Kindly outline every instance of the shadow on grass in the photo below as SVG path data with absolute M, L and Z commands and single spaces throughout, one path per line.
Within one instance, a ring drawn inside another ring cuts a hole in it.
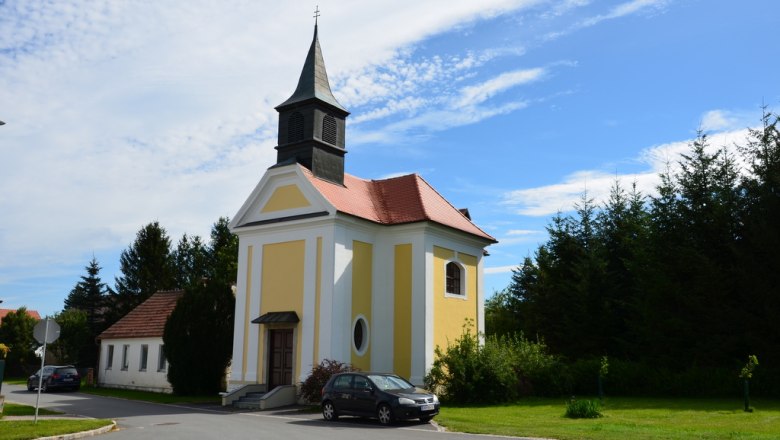
M 604 409 L 630 410 L 653 409 L 651 410 L 666 409 L 680 411 L 725 411 L 742 410 L 743 402 L 741 396 L 732 398 L 681 398 L 671 397 L 667 398 L 655 397 L 605 397 L 602 405 Z M 533 397 L 520 399 L 516 401 L 498 404 L 463 404 L 443 402 L 444 407 L 456 409 L 491 409 L 521 407 L 538 407 L 559 406 L 564 407 L 571 396 L 557 398 L 547 398 Z M 780 400 L 766 399 L 751 399 L 751 405 L 756 411 L 767 410 L 776 411 L 780 410 Z M 579 400 L 598 400 L 598 396 L 574 396 Z

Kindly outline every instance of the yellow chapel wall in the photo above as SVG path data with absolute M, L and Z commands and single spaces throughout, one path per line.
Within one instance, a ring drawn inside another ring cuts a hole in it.
M 277 187 L 261 210 L 262 213 L 272 212 L 307 207 L 311 206 L 310 202 L 304 195 L 298 186 L 294 184 L 291 184 Z
M 478 281 L 477 277 L 478 269 L 478 260 L 475 256 L 434 245 L 433 254 L 433 339 L 434 347 L 446 348 L 450 343 L 454 343 L 463 333 L 463 327 L 467 319 L 470 320 L 472 334 L 476 332 L 479 327 L 478 316 Z M 445 294 L 446 282 L 446 263 L 454 261 L 460 264 L 465 270 L 463 282 L 465 283 L 465 297 Z
M 304 282 L 305 266 L 305 239 L 285 242 L 266 244 L 262 246 L 261 291 L 261 314 L 284 311 L 295 311 L 302 322 L 306 318 L 303 313 Z M 261 332 L 258 339 L 257 379 L 261 383 L 265 380 L 266 366 L 263 357 L 266 350 L 264 333 L 268 326 L 260 325 L 257 331 Z M 296 328 L 295 364 L 293 374 L 293 379 L 299 377 L 301 370 L 301 353 L 303 333 L 300 324 Z
M 405 378 L 411 377 L 412 359 L 412 299 L 413 273 L 412 244 L 399 244 L 394 247 L 394 273 L 393 294 L 394 298 L 393 305 L 393 372 Z

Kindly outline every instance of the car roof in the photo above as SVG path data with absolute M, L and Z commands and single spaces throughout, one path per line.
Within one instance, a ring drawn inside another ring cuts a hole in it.
M 402 377 L 394 373 L 380 372 L 372 372 L 356 371 L 352 371 L 350 372 L 345 372 L 339 373 L 336 375 L 354 374 L 367 376 L 370 375 L 389 376 Z

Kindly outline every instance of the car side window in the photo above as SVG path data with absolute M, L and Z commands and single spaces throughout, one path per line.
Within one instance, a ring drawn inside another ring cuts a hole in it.
M 352 381 L 353 375 L 344 375 L 336 378 L 334 382 L 334 389 L 342 390 L 346 390 L 351 388 Z
M 359 391 L 368 390 L 371 388 L 370 381 L 369 383 L 368 379 L 362 376 L 355 376 L 354 383 L 354 388 Z

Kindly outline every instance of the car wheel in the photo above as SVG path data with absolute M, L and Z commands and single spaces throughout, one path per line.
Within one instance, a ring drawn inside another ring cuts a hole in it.
M 325 401 L 322 406 L 322 410 L 323 418 L 327 421 L 334 421 L 338 419 L 338 415 L 334 406 L 331 401 Z
M 48 383 L 44 381 L 41 386 L 40 392 L 47 392 L 48 390 Z
M 393 418 L 392 411 L 389 405 L 385 404 L 381 404 L 377 410 L 377 417 L 381 425 L 389 425 L 393 423 Z
M 34 391 L 35 389 L 35 388 L 30 381 L 28 381 L 27 386 L 27 390 L 30 391 Z

